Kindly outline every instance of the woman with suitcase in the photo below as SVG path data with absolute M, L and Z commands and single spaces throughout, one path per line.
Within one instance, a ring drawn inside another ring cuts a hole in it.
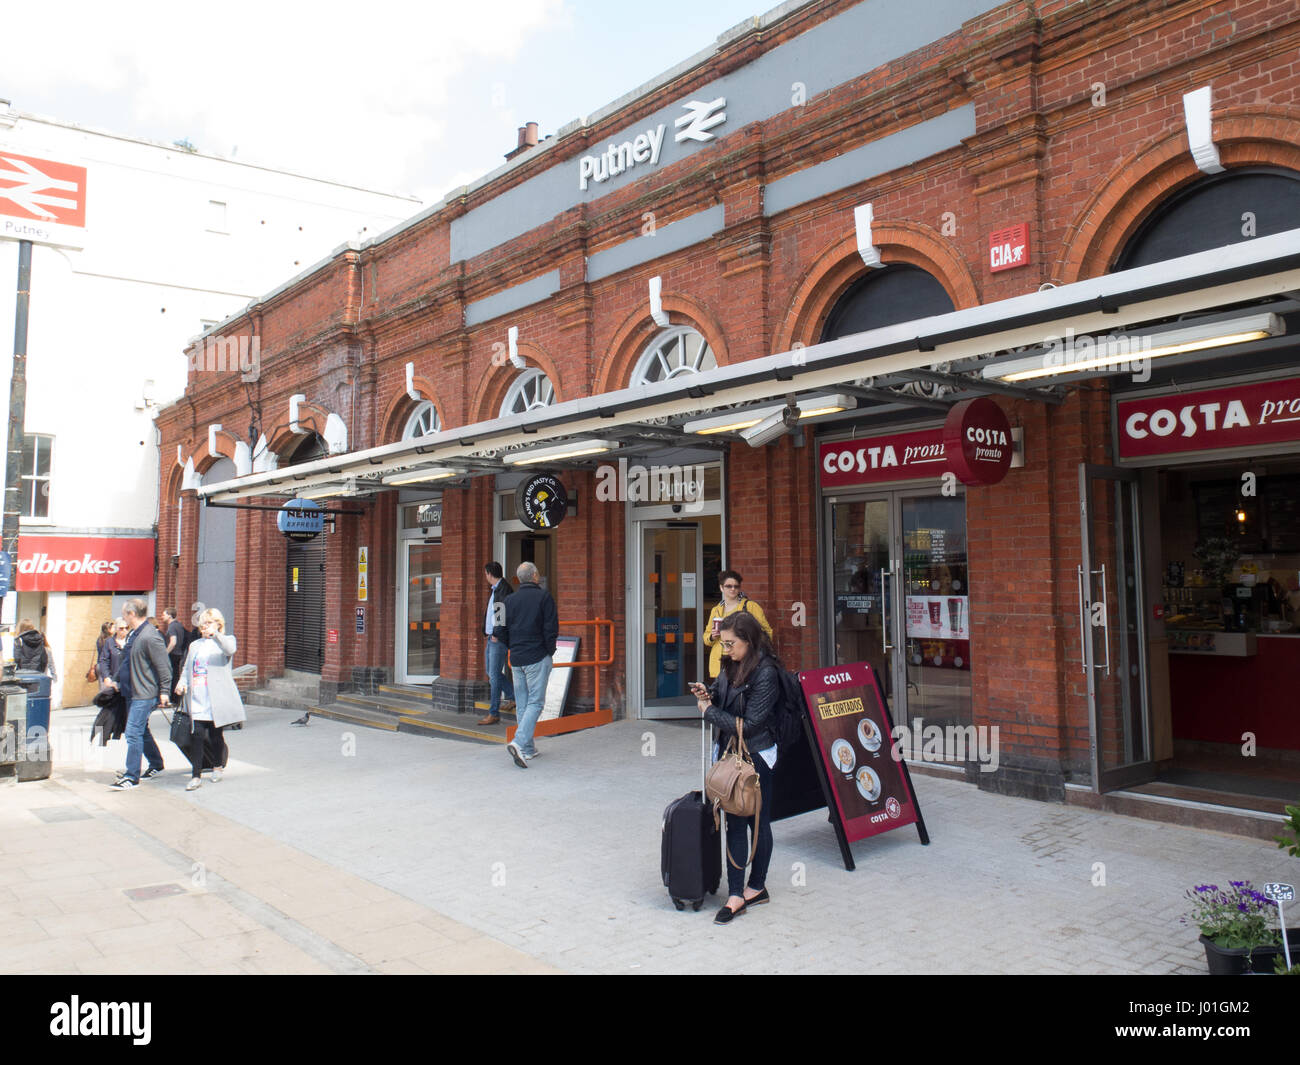
M 743 723 L 743 737 L 759 776 L 762 801 L 756 826 L 749 818 L 726 816 L 728 898 L 715 917 L 715 923 L 728 923 L 752 906 L 770 901 L 765 883 L 773 846 L 769 812 L 773 770 L 776 764 L 779 703 L 782 696 L 779 667 L 771 641 L 757 619 L 746 611 L 737 611 L 723 618 L 719 628 L 719 642 L 724 655 L 719 676 L 710 689 L 701 684 L 691 685 L 700 710 L 718 737 L 715 759 L 738 734 L 738 722 Z M 752 852 L 753 858 L 746 886 L 745 868 L 737 859 Z M 754 837 L 753 847 L 748 846 L 751 831 Z

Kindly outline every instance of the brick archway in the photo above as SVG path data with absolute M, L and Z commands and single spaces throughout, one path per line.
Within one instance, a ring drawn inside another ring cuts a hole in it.
M 1139 227 L 1172 193 L 1196 182 L 1203 176 L 1191 157 L 1184 129 L 1179 129 L 1119 162 L 1072 221 L 1064 251 L 1053 272 L 1053 280 L 1063 284 L 1104 275 Z M 1214 132 L 1222 164 L 1227 170 L 1254 165 L 1272 165 L 1300 172 L 1300 118 L 1238 108 L 1215 117 Z
M 595 393 L 599 394 L 629 387 L 631 373 L 648 345 L 664 328 L 650 319 L 648 306 L 634 311 L 621 323 L 608 344 L 608 353 L 598 371 Z M 723 330 L 716 316 L 703 304 L 689 297 L 663 293 L 662 305 L 670 320 L 670 327 L 689 326 L 699 332 L 708 344 L 718 365 L 727 365 L 728 359 Z
M 499 417 L 501 405 L 515 380 L 524 371 L 518 370 L 507 360 L 502 366 L 495 366 L 481 380 L 468 408 L 470 422 L 489 421 Z M 556 363 L 545 349 L 533 343 L 519 342 L 517 346 L 518 353 L 528 364 L 528 369 L 539 369 L 550 379 L 557 404 L 568 392 L 566 384 L 562 379 Z
M 843 293 L 868 271 L 857 251 L 856 235 L 852 235 L 839 241 L 823 252 L 805 272 L 778 326 L 774 339 L 775 351 L 789 350 L 794 343 L 815 344 L 830 312 Z M 938 281 L 958 309 L 977 305 L 980 300 L 979 288 L 961 253 L 930 227 L 912 222 L 873 225 L 873 239 L 885 264 L 910 264 L 924 270 Z
M 415 376 L 412 381 L 413 386 L 422 396 L 421 400 L 412 400 L 404 388 L 394 394 L 380 419 L 380 434 L 378 443 L 385 444 L 399 441 L 405 428 L 406 423 L 419 405 L 426 401 L 432 402 L 438 418 L 439 425 L 445 427 L 447 424 L 441 403 L 437 399 L 434 387 L 425 377 Z

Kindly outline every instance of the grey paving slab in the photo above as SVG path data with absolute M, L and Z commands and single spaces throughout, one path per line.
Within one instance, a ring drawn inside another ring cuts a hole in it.
M 202 854 L 209 877 L 240 879 L 244 914 L 289 906 L 318 861 L 450 919 L 448 928 L 409 929 L 409 914 L 342 933 L 349 912 L 367 905 L 355 887 L 322 889 L 318 907 L 294 914 L 323 934 L 374 952 L 372 971 L 470 971 L 474 940 L 452 950 L 469 928 L 563 971 L 580 973 L 783 972 L 1178 973 L 1205 971 L 1194 931 L 1178 924 L 1187 887 L 1214 879 L 1295 879 L 1297 863 L 1264 841 L 984 793 L 958 779 L 914 777 L 933 843 L 926 848 L 908 828 L 853 845 L 858 870 L 846 872 L 823 812 L 775 824 L 775 849 L 768 882 L 774 900 L 725 927 L 712 925 L 711 911 L 677 913 L 659 880 L 659 846 L 662 808 L 698 782 L 698 734 L 692 726 L 626 721 L 587 732 L 538 740 L 543 756 L 521 771 L 502 749 L 383 732 L 315 718 L 306 728 L 288 727 L 294 712 L 252 708 L 247 727 L 230 735 L 231 763 L 225 781 L 187 794 L 180 753 L 164 743 L 169 772 L 145 786 L 183 812 L 216 814 L 259 835 L 234 845 L 195 828 L 186 855 Z M 232 971 L 274 971 L 274 961 L 194 938 L 211 933 L 205 922 L 168 916 L 166 942 L 189 957 L 214 959 Z M 91 880 L 93 859 L 33 852 L 15 854 L 61 893 L 73 893 L 78 873 Z M 104 750 L 82 748 L 56 771 L 108 783 L 121 755 L 119 743 Z M 65 923 L 95 945 L 113 946 L 123 932 Z M 0 884 L 21 905 L 32 885 L 7 877 Z M 55 725 L 85 730 L 74 711 Z M 643 756 L 647 731 L 655 735 L 654 757 Z M 82 830 L 84 819 L 45 831 Z M 308 858 L 285 859 L 285 844 Z M 275 860 L 250 881 L 248 869 Z

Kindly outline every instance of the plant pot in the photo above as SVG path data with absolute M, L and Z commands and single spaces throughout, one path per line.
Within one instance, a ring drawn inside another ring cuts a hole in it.
M 1204 946 L 1210 975 L 1273 974 L 1275 965 L 1275 959 L 1283 955 L 1283 947 L 1268 945 L 1251 949 L 1221 947 L 1202 934 L 1198 939 Z M 1300 929 L 1288 928 L 1287 935 L 1293 964 L 1300 964 Z

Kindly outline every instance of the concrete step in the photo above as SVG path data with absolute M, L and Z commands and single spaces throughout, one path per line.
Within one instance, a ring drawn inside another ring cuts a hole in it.
M 505 724 L 493 726 L 478 726 L 475 715 L 435 710 L 428 702 L 418 706 L 391 694 L 381 697 L 346 694 L 329 704 L 318 704 L 309 708 L 313 714 L 350 723 L 393 731 L 495 745 L 505 744 Z

